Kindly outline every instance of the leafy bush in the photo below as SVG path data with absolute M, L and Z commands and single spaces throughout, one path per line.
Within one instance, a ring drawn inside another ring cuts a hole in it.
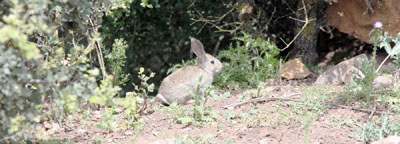
M 139 72 L 138 77 L 141 81 L 140 85 L 133 84 L 135 88 L 135 91 L 127 93 L 126 97 L 123 98 L 115 97 L 121 89 L 117 86 L 112 85 L 113 81 L 113 77 L 109 76 L 103 81 L 99 88 L 96 89 L 97 95 L 91 97 L 90 102 L 105 108 L 105 112 L 103 114 L 103 118 L 101 123 L 96 125 L 98 128 L 107 130 L 111 132 L 116 131 L 121 129 L 134 128 L 140 128 L 144 122 L 139 116 L 147 107 L 147 100 L 148 94 L 154 90 L 154 84 L 149 84 L 148 81 L 149 79 L 154 77 L 155 73 L 151 73 L 148 77 L 144 73 L 144 68 L 140 68 Z M 122 117 L 124 115 L 126 119 L 126 123 L 121 125 L 116 125 L 115 120 Z
M 94 78 L 95 74 L 88 72 L 87 66 L 83 65 L 69 66 L 65 66 L 58 63 L 54 65 L 58 67 L 43 68 L 44 66 L 37 60 L 26 60 L 16 49 L 0 47 L 0 66 L 2 66 L 0 73 L 0 129 L 1 127 L 0 136 L 21 136 L 25 133 L 24 129 L 33 128 L 30 124 L 36 123 L 46 116 L 58 116 L 66 112 L 72 112 L 78 110 L 81 104 L 89 99 L 94 93 L 93 89 L 97 86 Z M 44 103 L 53 102 L 58 106 L 50 109 Z M 19 119 L 19 121 L 13 121 L 13 119 Z M 44 115 L 46 111 L 49 115 Z M 35 66 L 38 68 L 29 68 Z
M 70 112 L 74 112 L 95 93 L 97 72 L 87 64 L 87 58 L 83 51 L 93 48 L 93 45 L 84 45 L 80 42 L 68 38 L 60 39 L 57 34 L 61 34 L 61 31 L 54 33 L 58 28 L 62 27 L 61 20 L 63 17 L 69 15 L 72 10 L 67 7 L 71 6 L 60 1 L 52 2 L 41 0 L 33 2 L 27 1 L 7 0 L 0 3 L 0 13 L 4 14 L 0 20 L 0 119 L 0 143 L 7 142 L 13 142 L 33 137 L 29 135 L 35 127 L 35 125 L 46 117 L 56 118 Z M 75 10 L 80 8 L 82 11 L 81 15 L 75 15 L 70 18 L 85 17 L 91 14 L 96 14 L 95 10 L 100 7 L 91 6 L 99 3 L 92 2 L 87 2 L 85 6 L 78 3 L 72 3 L 77 5 Z M 51 12 L 56 15 L 48 16 Z M 73 43 L 75 45 L 65 46 Z M 69 59 L 64 58 L 68 55 Z
M 367 124 L 363 126 L 359 126 L 357 130 L 350 134 L 350 137 L 356 138 L 357 140 L 365 142 L 370 142 L 378 140 L 387 136 L 396 135 L 400 134 L 400 123 L 399 116 L 395 117 L 387 116 L 382 116 L 378 121 L 374 121 Z
M 125 84 L 128 80 L 129 74 L 124 74 L 123 69 L 124 65 L 125 67 L 127 57 L 126 56 L 126 50 L 128 47 L 127 42 L 123 39 L 115 39 L 115 41 L 113 45 L 113 50 L 112 48 L 111 52 L 104 52 L 109 54 L 104 57 L 108 60 L 113 76 L 114 74 L 113 84 L 114 86 L 125 85 Z
M 95 89 L 96 93 L 97 94 L 91 97 L 90 96 L 89 102 L 92 104 L 94 104 L 102 106 L 111 106 L 116 105 L 113 103 L 113 99 L 116 94 L 122 89 L 117 86 L 112 86 L 113 78 L 112 76 L 107 76 L 106 79 L 101 81 L 101 85 Z
M 216 85 L 223 86 L 256 86 L 260 82 L 267 80 L 269 78 L 276 77 L 278 69 L 279 64 L 279 60 L 276 58 L 279 54 L 279 50 L 273 43 L 268 40 L 262 40 L 261 37 L 254 38 L 247 34 L 243 33 L 243 35 L 234 39 L 237 40 L 235 49 L 231 44 L 229 49 L 220 52 L 217 58 L 228 61 L 230 63 L 223 63 L 224 67 L 219 77 L 215 81 Z
M 7 142 L 18 142 L 34 138 L 32 134 L 37 124 L 47 118 L 58 120 L 67 114 L 78 110 L 90 100 L 107 105 L 112 97 L 121 90 L 116 85 L 123 84 L 127 79 L 121 72 L 121 68 L 125 63 L 125 55 L 126 43 L 122 40 L 118 40 L 111 51 L 105 51 L 102 45 L 102 40 L 98 30 L 101 24 L 101 19 L 104 14 L 111 14 L 110 7 L 121 6 L 120 1 L 90 1 L 72 0 L 68 1 L 58 0 L 54 1 L 42 0 L 31 1 L 5 0 L 0 3 L 0 48 L 0 143 Z M 107 75 L 103 54 L 108 58 L 115 80 Z M 103 77 L 102 85 L 98 87 L 96 83 L 100 72 Z M 149 7 L 148 1 L 142 0 L 143 5 Z

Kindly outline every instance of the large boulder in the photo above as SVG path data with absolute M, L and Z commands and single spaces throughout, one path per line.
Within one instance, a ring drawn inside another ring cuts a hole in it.
M 383 23 L 383 27 L 384 31 L 389 32 L 390 35 L 395 36 L 400 32 L 400 10 L 398 7 L 400 4 L 400 0 L 370 0 L 366 1 L 362 0 L 338 0 L 337 4 L 336 2 L 329 5 L 325 12 L 328 21 L 328 25 L 335 27 L 340 31 L 354 36 L 359 39 L 365 42 L 370 43 L 370 39 L 369 34 L 373 27 L 375 22 L 379 21 Z

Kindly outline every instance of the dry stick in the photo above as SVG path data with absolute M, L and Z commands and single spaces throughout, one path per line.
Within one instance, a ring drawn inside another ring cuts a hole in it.
M 389 53 L 388 56 L 384 59 L 376 70 L 375 72 L 377 73 L 382 66 L 388 59 L 391 55 Z
M 259 98 L 253 99 L 243 102 L 236 103 L 224 106 L 223 108 L 227 109 L 232 107 L 232 108 L 242 105 L 255 102 L 261 102 L 266 101 L 264 102 L 279 100 L 290 101 L 301 102 L 303 101 L 292 99 L 287 99 L 293 96 L 299 95 L 302 93 L 294 93 L 296 94 L 291 94 L 283 97 L 277 98 Z
M 103 80 L 105 80 L 106 76 L 106 72 L 105 68 L 104 61 L 102 54 L 101 48 L 98 46 L 97 41 L 95 41 L 95 45 L 98 56 L 98 61 L 99 61 L 102 73 Z
M 369 119 L 373 119 L 372 118 L 376 110 L 376 108 L 370 113 L 369 118 Z
M 97 39 L 94 39 L 94 46 L 96 49 L 98 55 L 98 59 L 102 73 L 103 79 L 104 81 L 107 75 L 106 74 L 106 70 L 104 60 L 102 53 L 102 50 L 99 43 Z M 97 30 L 98 26 L 93 24 L 95 23 L 93 23 L 91 18 L 89 16 L 89 22 L 90 22 L 92 27 L 94 27 L 94 30 L 93 31 L 95 36 L 93 37 L 96 37 L 98 31 Z
M 288 99 L 293 96 L 299 95 L 302 93 L 294 93 L 296 94 L 291 94 L 283 97 L 277 98 L 261 98 L 253 99 L 243 102 L 236 103 L 224 106 L 223 108 L 227 109 L 229 108 L 233 108 L 242 105 L 255 102 L 266 102 L 279 100 L 284 101 L 305 102 L 301 100 L 292 99 Z M 395 113 L 389 112 L 385 112 L 373 110 L 365 109 L 360 109 L 347 106 L 330 103 L 329 103 L 330 105 L 346 109 L 348 109 L 361 112 L 371 113 L 371 115 L 374 115 L 375 113 L 380 114 L 387 114 L 391 115 Z
M 387 114 L 391 115 L 395 113 L 389 112 L 385 112 L 373 110 L 365 109 L 360 109 L 347 106 L 334 104 L 332 104 L 330 105 L 336 106 L 342 108 L 349 109 L 362 112 L 371 113 L 383 114 Z

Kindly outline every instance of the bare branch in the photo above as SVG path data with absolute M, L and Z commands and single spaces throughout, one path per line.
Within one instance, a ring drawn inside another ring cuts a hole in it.
M 288 99 L 291 97 L 302 94 L 300 93 L 294 93 L 296 94 L 291 94 L 283 97 L 267 98 L 261 98 L 253 99 L 243 102 L 236 103 L 224 106 L 223 107 L 223 108 L 228 109 L 228 108 L 232 108 L 242 105 L 255 102 L 264 102 L 280 100 L 289 101 L 301 102 L 303 101 L 292 99 Z
M 305 18 L 305 20 L 301 20 L 290 17 L 289 18 L 302 22 L 304 22 L 304 24 L 300 30 L 292 40 L 287 44 L 285 48 L 281 49 L 281 51 L 283 51 L 287 49 L 297 38 L 302 32 L 310 22 L 316 20 L 314 19 L 309 19 L 307 13 L 306 4 L 305 6 L 304 0 L 302 0 L 303 7 Z M 283 41 L 285 44 L 287 43 Z

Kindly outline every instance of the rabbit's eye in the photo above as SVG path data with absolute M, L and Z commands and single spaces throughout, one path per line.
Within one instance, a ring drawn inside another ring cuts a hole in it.
M 213 60 L 211 60 L 210 63 L 213 64 L 216 62 Z

